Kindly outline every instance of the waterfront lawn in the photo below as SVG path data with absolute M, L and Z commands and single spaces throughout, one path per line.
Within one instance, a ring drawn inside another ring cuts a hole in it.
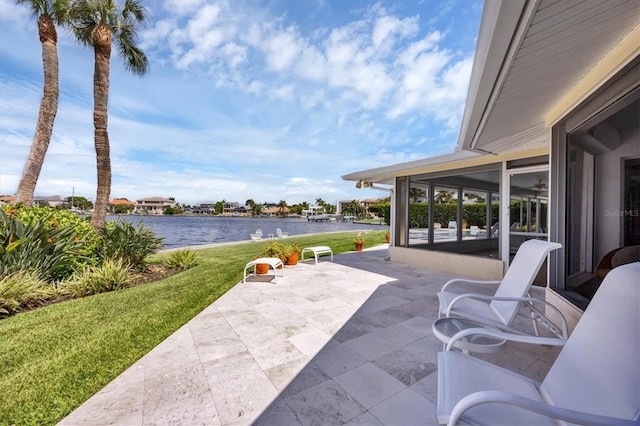
M 268 241 L 237 244 L 197 250 L 197 266 L 161 281 L 48 306 L 0 320 L 0 425 L 55 424 L 139 359 L 240 281 L 245 264 L 256 256 Z M 353 250 L 353 242 L 356 232 L 342 232 L 299 237 L 293 236 L 281 241 L 285 243 L 297 243 L 301 246 L 330 245 L 336 254 Z M 366 235 L 366 248 L 385 242 L 385 231 L 373 231 Z M 159 260 L 164 255 L 156 255 L 155 260 Z

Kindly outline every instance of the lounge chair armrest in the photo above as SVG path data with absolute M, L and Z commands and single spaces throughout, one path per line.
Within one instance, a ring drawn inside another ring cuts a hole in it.
M 517 395 L 500 391 L 484 391 L 471 394 L 460 400 L 453 409 L 448 421 L 448 425 L 457 425 L 461 416 L 467 410 L 478 405 L 488 403 L 501 403 L 515 406 L 555 419 L 577 424 L 594 425 L 612 425 L 625 426 L 638 425 L 637 421 L 616 418 L 581 412 L 547 404 Z
M 460 283 L 484 285 L 498 285 L 502 282 L 500 281 L 486 280 L 472 280 L 461 278 L 456 278 L 448 281 L 444 284 L 441 290 L 441 291 L 445 291 L 447 288 L 449 286 L 456 283 Z
M 444 315 L 449 318 L 453 306 L 461 300 L 466 299 L 472 299 L 492 301 L 496 300 L 501 301 L 523 301 L 518 297 L 498 297 L 490 295 L 485 295 L 473 293 L 466 293 L 455 296 L 451 301 L 444 311 Z
M 516 342 L 535 344 L 542 345 L 563 346 L 567 341 L 567 339 L 551 337 L 543 337 L 527 335 L 514 334 L 486 328 L 473 328 L 469 329 L 463 330 L 454 335 L 447 344 L 445 351 L 449 351 L 453 349 L 456 342 L 465 337 L 471 335 L 483 335 Z

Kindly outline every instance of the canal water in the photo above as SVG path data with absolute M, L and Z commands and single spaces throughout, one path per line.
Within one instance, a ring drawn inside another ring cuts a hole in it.
M 180 247 L 246 241 L 250 241 L 250 234 L 261 228 L 264 240 L 271 234 L 276 234 L 276 229 L 280 228 L 283 233 L 288 233 L 289 237 L 297 235 L 328 232 L 387 229 L 386 225 L 366 224 L 347 222 L 309 222 L 305 219 L 297 218 L 259 218 L 237 217 L 203 216 L 181 216 L 161 215 L 153 216 L 123 215 L 122 219 L 136 225 L 141 221 L 145 227 L 150 227 L 157 236 L 164 238 L 163 245 L 164 249 Z M 117 220 L 118 216 L 109 215 L 106 220 Z

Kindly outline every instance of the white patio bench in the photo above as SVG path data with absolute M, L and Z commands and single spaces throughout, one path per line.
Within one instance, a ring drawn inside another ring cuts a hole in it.
M 319 263 L 318 262 L 318 256 L 321 254 L 330 254 L 331 258 L 331 261 L 333 261 L 333 253 L 331 248 L 327 246 L 314 246 L 316 247 L 311 247 L 303 248 L 302 252 L 301 253 L 301 260 L 304 261 L 304 257 L 305 253 L 310 252 L 314 255 L 315 259 L 315 264 Z
M 247 282 L 246 281 L 247 275 L 247 270 L 252 267 L 254 268 L 253 274 L 256 275 L 256 265 L 261 264 L 267 264 L 274 272 L 274 280 L 277 284 L 277 272 L 279 268 L 281 272 L 281 277 L 285 276 L 284 275 L 284 265 L 282 261 L 278 258 L 257 258 L 250 262 L 245 265 L 244 272 L 243 283 Z

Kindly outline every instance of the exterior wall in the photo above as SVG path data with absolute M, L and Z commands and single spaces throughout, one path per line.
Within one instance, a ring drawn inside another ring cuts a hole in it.
M 595 260 L 596 264 L 606 253 L 623 245 L 622 230 L 623 218 L 614 214 L 623 209 L 622 203 L 623 180 L 622 159 L 640 156 L 640 126 L 621 132 L 621 145 L 615 150 L 602 153 L 597 156 L 596 175 L 596 198 L 599 202 L 596 208 L 595 217 L 596 229 Z
M 504 275 L 504 263 L 500 260 L 452 253 L 400 247 L 391 247 L 390 250 L 391 259 L 395 262 L 406 264 L 415 267 L 426 269 L 458 274 L 479 279 L 494 280 L 500 280 Z

